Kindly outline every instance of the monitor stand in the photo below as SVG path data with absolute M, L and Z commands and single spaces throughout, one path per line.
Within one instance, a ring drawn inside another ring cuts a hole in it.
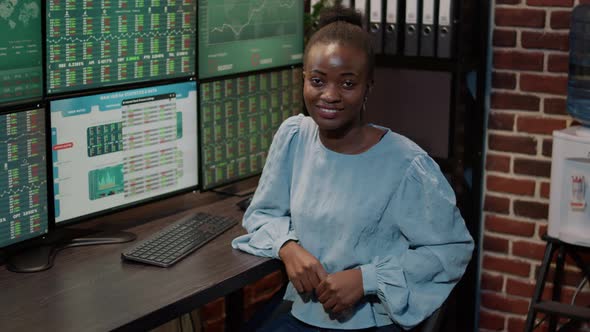
M 7 258 L 6 265 L 7 269 L 14 272 L 25 273 L 37 272 L 49 269 L 53 266 L 53 262 L 57 253 L 63 249 L 81 246 L 122 243 L 129 242 L 136 239 L 136 235 L 130 232 L 118 231 L 104 231 L 100 232 L 89 230 L 72 229 L 62 228 L 52 232 L 46 237 L 35 243 L 29 247 L 14 253 Z

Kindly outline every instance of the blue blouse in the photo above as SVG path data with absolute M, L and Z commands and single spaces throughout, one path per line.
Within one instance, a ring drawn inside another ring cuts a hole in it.
M 357 268 L 361 269 L 365 296 L 353 309 L 337 317 L 331 316 L 317 299 L 298 294 L 291 283 L 284 299 L 293 301 L 292 314 L 301 321 L 318 327 L 337 329 L 358 329 L 395 323 L 407 329 L 419 324 L 439 307 L 463 274 L 472 254 L 473 242 L 457 207 L 453 191 L 437 165 L 422 149 L 408 139 L 389 130 L 378 143 L 365 152 L 355 155 L 338 153 L 324 147 L 319 138 L 317 125 L 311 118 L 300 115 L 287 119 L 281 126 L 274 137 L 263 172 L 251 204 L 244 215 L 243 225 L 249 233 L 232 240 L 233 247 L 255 255 L 276 258 L 281 247 L 287 240 L 295 240 L 320 261 L 328 273 Z

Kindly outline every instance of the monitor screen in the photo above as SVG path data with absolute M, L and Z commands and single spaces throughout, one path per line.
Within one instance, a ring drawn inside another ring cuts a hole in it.
M 0 162 L 3 166 L 0 170 L 0 248 L 48 233 L 48 220 L 47 167 L 45 135 L 45 118 L 43 108 L 30 110 L 7 113 L 0 115 Z
M 303 52 L 303 30 L 304 0 L 200 0 L 198 25 L 199 35 L 199 50 L 198 61 L 200 78 L 206 78 L 271 68 L 301 63 Z
M 0 104 L 6 104 L 31 99 L 37 99 L 41 97 L 43 92 L 42 67 L 42 61 L 41 0 L 18 1 L 10 0 L 0 0 Z
M 302 112 L 303 107 L 302 90 L 302 68 L 293 68 L 253 74 L 203 83 L 200 86 L 200 121 L 202 168 L 202 188 L 209 189 L 257 174 L 262 171 L 273 136 L 284 119 Z
M 50 101 L 52 158 L 55 204 L 55 219 L 57 224 L 74 220 L 86 215 L 99 213 L 155 198 L 170 193 L 198 186 L 197 135 L 197 86 L 195 81 L 129 90 Z
M 46 4 L 47 16 L 46 22 L 47 82 L 47 90 L 48 94 L 82 90 L 128 83 L 195 75 L 196 39 L 196 0 L 104 0 L 100 1 L 48 0 Z

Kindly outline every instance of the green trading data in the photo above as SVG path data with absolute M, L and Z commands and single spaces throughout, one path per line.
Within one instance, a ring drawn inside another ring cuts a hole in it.
M 303 51 L 303 25 L 304 1 L 298 0 L 200 0 L 199 5 L 199 52 L 198 61 L 200 78 L 206 78 L 276 67 L 301 63 Z
M 196 0 L 47 0 L 47 59 L 48 63 L 47 80 L 47 90 L 48 94 L 81 90 L 120 84 L 178 77 L 193 76 L 196 71 Z
M 42 96 L 42 62 L 41 23 L 41 15 L 40 0 L 0 0 L 0 104 L 12 103 L 21 100 L 36 98 Z

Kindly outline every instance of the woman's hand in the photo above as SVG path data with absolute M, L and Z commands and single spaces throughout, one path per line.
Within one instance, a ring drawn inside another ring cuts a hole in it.
M 296 289 L 300 293 L 307 293 L 313 291 L 327 275 L 327 273 L 317 258 L 315 257 L 297 243 L 293 241 L 288 241 L 279 251 L 279 256 L 285 265 L 288 277 Z
M 331 313 L 337 314 L 354 306 L 364 295 L 364 290 L 362 282 L 362 273 L 360 269 L 350 269 L 328 275 L 320 284 L 316 289 L 316 293 L 318 300 L 322 303 L 325 310 Z

